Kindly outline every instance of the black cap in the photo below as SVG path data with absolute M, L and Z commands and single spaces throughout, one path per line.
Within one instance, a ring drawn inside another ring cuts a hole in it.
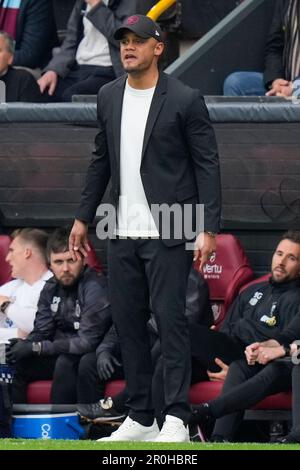
M 126 30 L 129 30 L 133 32 L 138 36 L 145 39 L 149 38 L 153 38 L 160 42 L 163 42 L 163 34 L 161 29 L 159 25 L 147 16 L 141 15 L 136 14 L 127 18 L 121 27 L 116 30 L 113 37 L 117 40 L 121 40 Z

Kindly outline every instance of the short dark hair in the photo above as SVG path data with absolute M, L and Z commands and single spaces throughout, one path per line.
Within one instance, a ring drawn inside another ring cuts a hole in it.
M 49 263 L 50 261 L 50 257 L 51 253 L 63 253 L 69 251 L 69 239 L 70 229 L 66 227 L 61 227 L 54 230 L 54 231 L 49 237 L 47 245 L 47 256 Z
M 298 230 L 289 230 L 283 234 L 281 238 L 281 241 L 286 239 L 298 244 L 300 244 L 300 231 Z
M 46 262 L 46 253 L 48 237 L 48 234 L 43 230 L 35 228 L 24 228 L 20 229 L 17 229 L 10 235 L 13 240 L 18 237 L 25 242 L 33 244 L 38 250 Z

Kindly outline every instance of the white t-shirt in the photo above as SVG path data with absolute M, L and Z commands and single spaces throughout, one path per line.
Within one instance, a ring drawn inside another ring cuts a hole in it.
M 146 125 L 155 87 L 145 90 L 135 89 L 130 87 L 127 82 L 125 89 L 123 103 L 121 125 L 120 160 L 120 193 L 116 234 L 121 236 L 130 237 L 146 237 L 157 238 L 159 234 L 149 208 L 141 178 L 140 171 L 143 144 Z
M 77 49 L 76 56 L 76 60 L 79 65 L 85 65 L 112 66 L 112 63 L 109 49 L 109 45 L 107 40 L 105 36 L 98 30 L 95 27 L 91 22 L 85 15 L 83 19 L 84 32 L 84 36 L 79 45 Z M 90 11 L 91 7 L 92 6 L 88 5 L 86 11 L 86 13 Z
M 8 306 L 5 314 L 0 312 L 0 340 L 4 340 L 17 337 L 17 330 L 19 329 L 28 334 L 32 331 L 41 290 L 42 290 L 47 280 L 54 276 L 50 270 L 47 270 L 40 279 L 31 285 L 20 279 L 13 280 L 5 284 L 0 287 L 0 295 L 10 297 L 15 299 L 13 303 Z

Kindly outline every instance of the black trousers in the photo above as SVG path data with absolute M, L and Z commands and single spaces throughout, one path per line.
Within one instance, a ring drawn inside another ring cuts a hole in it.
M 87 354 L 82 357 L 79 366 L 78 370 L 77 391 L 77 399 L 78 403 L 82 403 L 86 404 L 98 402 L 103 396 L 104 398 L 106 381 L 100 380 L 97 370 L 97 366 L 96 353 L 92 352 Z M 124 375 L 122 367 L 116 367 L 114 372 L 109 380 L 123 379 Z
M 213 435 L 217 435 L 222 436 L 231 441 L 243 417 L 244 410 L 248 409 L 264 398 L 271 394 L 289 390 L 291 386 L 291 374 L 293 366 L 291 362 L 281 361 L 274 361 L 264 366 L 257 364 L 253 366 L 249 366 L 245 359 L 233 362 L 230 366 L 221 395 L 210 403 L 212 412 L 215 418 L 217 418 L 213 432 Z
M 244 356 L 244 347 L 237 343 L 231 338 L 223 333 L 211 330 L 207 326 L 203 326 L 195 323 L 190 323 L 189 328 L 191 343 L 191 384 L 203 381 L 208 380 L 207 370 L 218 371 L 219 369 L 215 362 L 215 358 L 217 357 L 224 361 L 226 364 L 230 364 L 232 361 Z M 164 418 L 163 413 L 166 406 L 164 400 L 164 380 L 163 361 L 161 357 L 157 362 L 153 376 L 152 389 L 152 393 L 155 410 L 155 414 L 160 426 Z
M 22 360 L 17 363 L 12 386 L 12 399 L 13 403 L 27 403 L 27 387 L 30 382 L 40 380 L 53 380 L 52 385 L 50 402 L 54 404 L 74 404 L 78 402 L 90 403 L 96 401 L 103 396 L 104 390 L 104 385 L 98 389 L 95 387 L 93 396 L 91 391 L 91 400 L 86 400 L 86 396 L 84 390 L 86 384 L 85 380 L 92 380 L 87 378 L 89 374 L 85 371 L 84 381 L 82 381 L 83 371 L 89 361 L 85 357 L 90 355 L 81 356 L 69 354 L 63 354 L 53 357 L 32 357 Z
M 124 371 L 127 384 L 129 413 L 130 417 L 144 425 L 151 425 L 154 417 L 151 388 L 153 368 L 151 358 L 151 351 L 147 324 L 150 302 L 157 321 L 163 359 L 164 381 L 165 414 L 170 414 L 181 418 L 184 422 L 188 422 L 190 414 L 188 395 L 190 383 L 190 342 L 185 313 L 186 284 L 192 261 L 192 252 L 185 250 L 184 244 L 169 248 L 164 245 L 161 240 L 131 239 L 110 240 L 108 250 L 109 284 L 113 319 L 119 335 Z
M 89 65 L 75 65 L 65 78 L 58 78 L 57 86 L 53 98 L 48 95 L 45 96 L 52 102 L 62 101 L 67 102 L 72 101 L 72 96 L 77 94 L 84 95 L 96 95 L 102 86 L 116 78 L 112 67 L 105 67 Z
M 228 335 L 218 331 L 212 330 L 205 326 L 194 323 L 190 323 L 189 328 L 191 343 L 191 351 L 193 362 L 193 371 L 196 381 L 197 373 L 197 369 L 200 376 L 204 373 L 202 372 L 209 370 L 213 372 L 217 372 L 221 369 L 215 364 L 215 358 L 219 358 L 226 364 L 230 364 L 231 362 L 244 357 L 244 346 Z

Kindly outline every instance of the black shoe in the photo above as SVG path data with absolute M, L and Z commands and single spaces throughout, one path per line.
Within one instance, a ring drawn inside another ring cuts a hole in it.
M 291 431 L 290 433 L 285 436 L 278 437 L 274 442 L 276 443 L 283 444 L 290 444 L 295 443 L 300 444 L 300 435 L 296 434 Z
M 84 418 L 89 421 L 102 423 L 117 422 L 123 422 L 126 417 L 126 413 L 120 413 L 115 409 L 113 405 L 113 401 L 111 397 L 103 398 L 99 402 L 91 404 L 78 404 L 77 407 L 78 413 Z
M 203 442 L 207 441 L 212 431 L 214 421 L 209 404 L 208 403 L 204 403 L 200 405 L 192 405 L 192 411 L 191 424 L 197 425 L 198 429 L 198 434 L 201 441 Z
M 198 424 L 202 424 L 204 423 L 212 420 L 212 415 L 211 411 L 210 406 L 208 403 L 204 403 L 200 405 L 192 405 L 192 419 Z

